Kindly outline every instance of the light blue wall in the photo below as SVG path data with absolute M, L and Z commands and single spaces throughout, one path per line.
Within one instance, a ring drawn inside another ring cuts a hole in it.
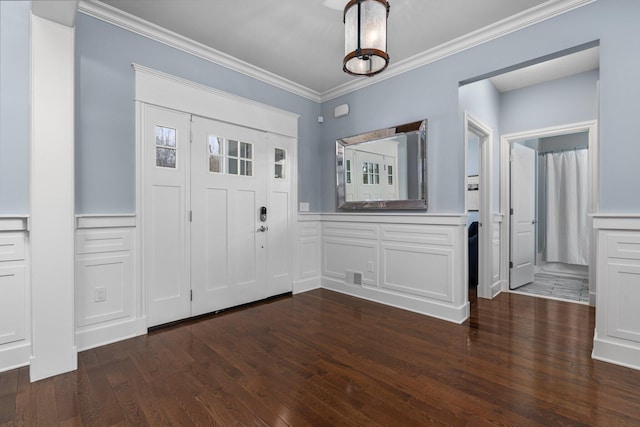
M 493 164 L 492 185 L 492 208 L 494 212 L 499 212 L 500 208 L 499 204 L 500 200 L 499 181 L 499 159 L 500 153 L 499 146 L 501 130 L 500 115 L 500 110 L 501 94 L 490 81 L 485 79 L 477 82 L 460 87 L 459 92 L 459 99 L 461 114 L 460 121 L 464 120 L 463 115 L 466 111 L 492 131 L 492 160 Z
M 584 73 L 508 92 L 502 94 L 500 106 L 500 117 L 501 133 L 506 134 L 580 122 L 597 119 L 597 81 L 599 77 L 599 70 L 593 70 Z
M 78 14 L 76 36 L 76 213 L 129 213 L 135 211 L 135 140 L 134 73 L 131 64 L 136 63 L 240 96 L 299 114 L 299 199 L 310 203 L 311 211 L 319 211 L 320 180 L 321 172 L 318 156 L 320 129 L 316 116 L 320 115 L 320 104 L 220 66 L 83 14 Z
M 606 0 L 593 3 L 448 57 L 399 76 L 393 77 L 323 104 L 323 114 L 327 119 L 322 128 L 322 163 L 323 167 L 322 208 L 326 211 L 335 211 L 335 204 L 333 195 L 335 176 L 333 161 L 333 143 L 336 138 L 426 117 L 429 121 L 429 200 L 431 212 L 462 212 L 464 168 L 463 127 L 459 116 L 458 83 L 517 64 L 597 40 L 600 40 L 600 69 L 601 213 L 640 212 L 640 188 L 635 184 L 640 178 L 637 161 L 640 157 L 640 144 L 635 127 L 636 118 L 640 112 L 640 81 L 637 77 L 637 71 L 640 67 L 640 55 L 636 54 L 640 31 L 637 19 L 640 14 L 640 3 L 636 0 Z M 334 106 L 344 103 L 350 104 L 350 116 L 337 119 L 331 119 Z M 515 129 L 505 126 L 499 132 L 506 133 Z
M 30 93 L 30 2 L 12 2 L 0 1 L 0 214 L 27 214 L 29 210 L 29 135 Z

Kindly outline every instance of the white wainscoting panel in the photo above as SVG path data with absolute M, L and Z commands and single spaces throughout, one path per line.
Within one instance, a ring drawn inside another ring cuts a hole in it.
M 321 285 L 321 261 L 322 257 L 321 253 L 322 249 L 321 242 L 321 224 L 319 215 L 313 215 L 307 214 L 298 216 L 296 243 L 296 277 L 293 286 L 293 293 L 295 294 L 319 288 Z
M 501 255 L 500 249 L 501 235 L 501 223 L 503 218 L 501 214 L 494 214 L 493 219 L 491 246 L 492 253 L 491 258 L 491 272 L 490 276 L 491 284 L 491 294 L 494 298 L 502 289 L 502 282 L 500 265 Z M 505 289 L 507 286 L 505 283 Z
M 594 216 L 594 226 L 597 232 L 596 311 L 596 328 L 594 340 L 593 358 L 633 368 L 640 369 L 640 311 L 638 303 L 640 302 L 640 217 L 618 216 Z
M 112 255 L 98 254 L 81 257 L 76 261 L 77 271 L 76 280 L 78 284 L 76 297 L 78 302 L 77 311 L 77 326 L 86 326 L 108 321 L 129 317 L 131 313 L 132 265 L 130 253 Z
M 26 329 L 27 321 L 26 317 L 27 309 L 25 270 L 24 265 L 2 265 L 6 263 L 0 263 L 0 295 L 3 295 L 0 299 L 0 345 L 22 340 L 26 339 Z
M 28 277 L 28 240 L 26 232 L 27 224 L 26 217 L 0 217 L 0 372 L 24 366 L 29 364 L 31 353 L 30 330 L 30 283 Z
M 146 333 L 146 318 L 135 309 L 139 305 L 140 285 L 136 279 L 136 262 L 135 227 L 128 225 L 134 222 L 130 215 L 116 216 L 93 216 L 78 217 L 76 235 L 76 337 L 78 350 L 84 350 Z
M 463 322 L 469 315 L 468 293 L 464 277 L 464 245 L 466 218 L 460 215 L 344 214 L 322 214 L 322 287 L 336 291 L 459 323 Z
M 431 298 L 451 303 L 453 302 L 453 255 L 453 250 L 449 248 L 438 248 L 391 244 L 382 244 L 381 248 L 382 258 L 382 279 L 380 284 L 382 288 L 408 294 Z M 416 265 L 429 274 L 416 274 Z

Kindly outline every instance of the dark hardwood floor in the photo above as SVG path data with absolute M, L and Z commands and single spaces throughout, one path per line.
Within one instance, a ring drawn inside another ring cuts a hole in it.
M 30 385 L 27 367 L 0 374 L 0 425 L 223 425 L 365 426 L 462 425 L 640 425 L 640 372 L 591 359 L 595 311 L 587 306 L 512 294 L 502 294 L 492 301 L 479 299 L 473 303 L 471 319 L 461 326 L 324 290 L 290 296 L 165 328 L 143 336 L 79 353 L 79 370 Z

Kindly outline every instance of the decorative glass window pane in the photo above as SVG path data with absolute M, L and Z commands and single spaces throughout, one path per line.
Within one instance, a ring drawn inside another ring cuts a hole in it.
M 369 174 L 365 173 L 363 175 L 363 184 L 368 184 L 368 175 Z
M 285 179 L 286 159 L 286 150 L 278 148 L 275 148 L 274 155 L 274 179 Z
M 208 137 L 209 141 L 208 140 L 209 150 L 209 154 L 216 155 L 223 155 L 223 150 L 222 152 L 223 147 L 224 139 L 213 135 L 209 135 Z
M 393 167 L 392 165 L 388 165 L 387 167 L 388 173 L 388 185 L 393 185 Z
M 346 160 L 346 180 L 349 185 L 351 182 L 351 164 L 350 160 Z
M 160 126 L 156 125 L 156 146 L 176 147 L 176 129 Z
M 238 157 L 238 141 L 233 140 L 229 140 L 228 143 L 228 155 L 231 157 Z
M 240 175 L 245 176 L 252 176 L 252 161 L 248 160 L 241 160 L 240 163 Z
M 159 167 L 172 168 L 176 168 L 176 129 L 162 126 L 156 125 L 155 130 L 156 165 Z
M 379 184 L 379 175 L 377 174 L 375 175 L 374 176 L 374 184 Z
M 242 141 L 240 146 L 241 148 L 240 153 L 240 157 L 243 158 L 248 159 L 252 159 L 252 145 L 249 143 L 243 142 Z
M 238 175 L 238 160 L 234 158 L 229 158 L 228 161 L 228 174 L 234 175 Z
M 209 159 L 209 170 L 210 172 L 221 173 L 224 162 L 223 161 L 223 157 L 217 156 L 210 156 Z
M 168 168 L 176 168 L 176 149 L 156 147 L 156 166 Z

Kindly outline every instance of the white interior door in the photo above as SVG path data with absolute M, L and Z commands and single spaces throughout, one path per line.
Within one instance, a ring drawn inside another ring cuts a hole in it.
M 516 143 L 512 145 L 511 156 L 511 168 L 510 197 L 512 213 L 511 218 L 511 248 L 510 289 L 514 289 L 528 283 L 533 282 L 534 278 L 535 256 L 535 159 L 536 153 L 534 149 Z
M 193 292 L 192 315 L 198 315 L 262 299 L 268 297 L 267 280 L 267 237 L 269 232 L 268 223 L 260 222 L 260 209 L 267 206 L 266 154 L 267 144 L 265 133 L 208 119 L 193 117 L 193 131 L 191 189 L 192 213 L 191 235 L 192 285 Z
M 143 109 L 144 118 L 143 123 L 143 154 L 145 174 L 143 195 L 144 211 L 143 225 L 144 245 L 144 271 L 148 292 L 148 326 L 153 326 L 185 318 L 190 317 L 189 238 L 187 218 L 189 202 L 188 182 L 189 164 L 190 115 L 147 105 Z

